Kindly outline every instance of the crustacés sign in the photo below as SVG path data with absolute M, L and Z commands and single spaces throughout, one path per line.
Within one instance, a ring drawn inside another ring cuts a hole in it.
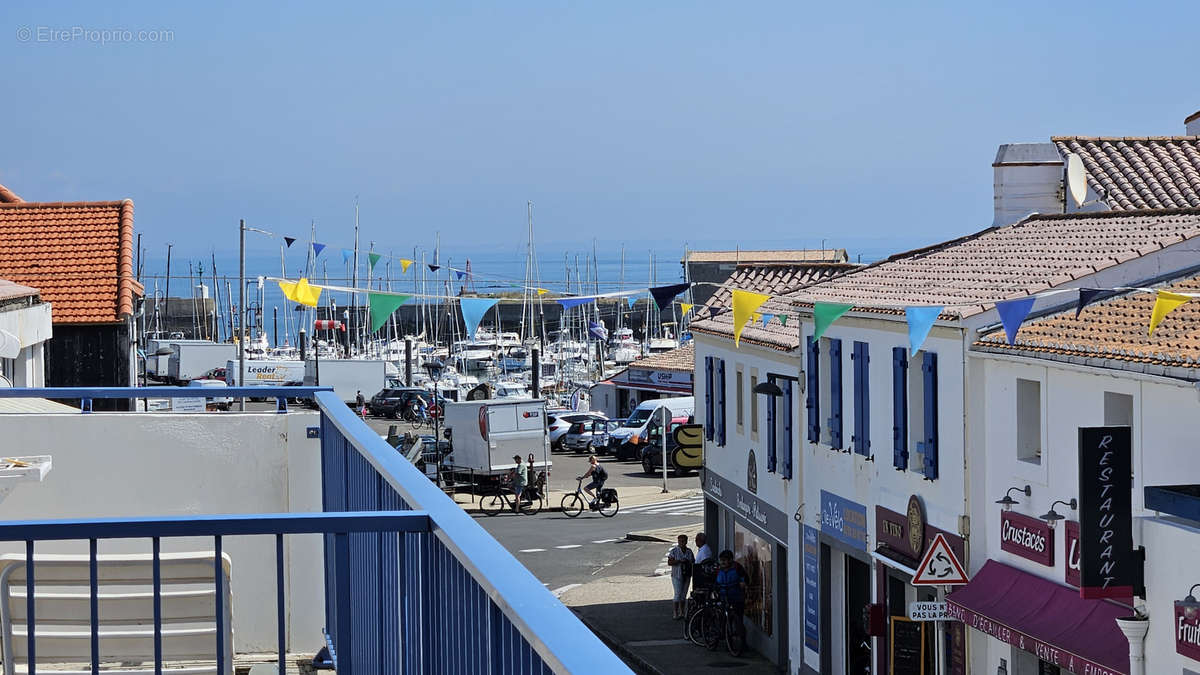
M 715 473 L 710 469 L 705 469 L 704 491 L 707 495 L 737 514 L 741 519 L 777 541 L 786 544 L 787 538 L 787 518 L 785 514 L 748 491 Z
M 1047 566 L 1054 567 L 1054 552 L 1053 529 L 1044 521 L 1009 511 L 1002 511 L 1001 516 L 1000 534 L 1002 550 Z
M 1132 468 L 1130 427 L 1080 427 L 1079 433 L 1080 595 L 1084 598 L 1129 598 L 1133 596 L 1138 574 L 1132 540 Z

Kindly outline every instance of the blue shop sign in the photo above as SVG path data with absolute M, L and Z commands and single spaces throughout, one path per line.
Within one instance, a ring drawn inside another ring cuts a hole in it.
M 821 490 L 821 531 L 835 539 L 856 549 L 867 550 L 867 514 L 865 506 L 826 491 Z
M 803 528 L 804 606 L 804 642 L 805 646 L 815 652 L 820 652 L 819 590 L 819 550 L 818 531 L 806 524 Z

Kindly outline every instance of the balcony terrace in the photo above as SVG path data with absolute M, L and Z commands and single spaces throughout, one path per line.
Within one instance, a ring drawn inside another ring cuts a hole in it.
M 0 389 L 0 397 L 81 400 L 79 412 L 0 414 L 0 456 L 51 456 L 52 468 L 40 481 L 0 477 L 0 585 L 0 618 L 5 672 L 97 672 L 234 673 L 234 663 L 278 663 L 281 674 L 325 648 L 338 673 L 621 673 L 629 669 L 492 537 L 327 390 L 303 388 L 221 390 L 222 395 L 278 398 L 278 411 L 234 413 L 90 412 L 94 398 L 191 398 L 197 390 L 154 387 L 145 389 Z M 286 399 L 309 399 L 317 409 L 286 409 Z

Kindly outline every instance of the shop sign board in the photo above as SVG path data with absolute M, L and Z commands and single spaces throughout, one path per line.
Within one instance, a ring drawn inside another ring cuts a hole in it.
M 914 560 L 919 560 L 924 552 L 926 541 L 926 532 L 927 526 L 923 506 L 918 496 L 912 495 L 909 500 L 906 510 L 903 514 L 891 511 L 880 506 L 876 506 L 876 541 Z
M 1064 545 L 1066 556 L 1065 583 L 1078 588 L 1080 585 L 1080 556 L 1079 539 L 1080 527 L 1077 521 L 1066 521 L 1064 532 Z
M 1054 645 L 1042 641 L 1030 635 L 990 619 L 952 601 L 948 603 L 948 609 L 951 619 L 963 622 L 969 627 L 987 634 L 1005 643 L 1036 655 L 1039 659 L 1074 673 L 1087 673 L 1091 675 L 1125 675 L 1098 663 L 1075 655 Z
M 752 527 L 780 543 L 786 545 L 789 519 L 784 513 L 749 491 L 736 485 L 731 481 L 706 468 L 704 474 L 703 488 L 706 495 L 722 505 Z
M 1048 523 L 1039 519 L 1009 511 L 1002 511 L 1000 531 L 1001 539 L 1000 548 L 1005 551 L 1024 558 L 1050 567 L 1054 567 L 1054 532 Z
M 818 530 L 806 524 L 803 528 L 804 602 L 804 644 L 808 649 L 819 653 L 820 649 L 819 596 L 819 551 Z
M 913 621 L 943 621 L 952 619 L 949 615 L 946 602 L 928 601 L 913 601 L 908 606 L 908 618 Z
M 1132 479 L 1131 428 L 1124 426 L 1079 428 L 1079 507 L 1080 539 L 1080 596 L 1088 599 L 1133 597 L 1139 571 L 1133 547 L 1132 530 Z
M 1176 649 L 1177 653 L 1200 662 L 1200 608 L 1197 604 L 1184 601 L 1175 601 L 1174 606 L 1174 618 L 1172 626 L 1175 635 Z
M 890 675 L 926 675 L 924 666 L 925 662 L 925 637 L 926 625 L 920 622 L 912 621 L 904 617 L 892 616 L 890 620 L 890 633 L 889 637 L 890 655 L 889 661 L 890 667 Z
M 858 550 L 867 550 L 867 522 L 866 507 L 836 494 L 821 490 L 821 531 L 839 541 Z
M 635 368 L 629 368 L 626 374 L 628 383 L 658 385 L 676 387 L 690 387 L 693 383 L 693 373 L 689 371 L 664 371 Z

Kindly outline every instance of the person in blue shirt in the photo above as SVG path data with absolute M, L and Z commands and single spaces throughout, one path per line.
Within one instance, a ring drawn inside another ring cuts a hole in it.
M 738 624 L 739 632 L 744 635 L 744 625 L 742 620 L 745 610 L 745 596 L 748 578 L 741 566 L 735 563 L 733 553 L 727 549 L 720 552 L 718 557 L 719 567 L 714 585 L 718 592 L 724 596 L 731 606 L 735 615 L 739 618 Z

